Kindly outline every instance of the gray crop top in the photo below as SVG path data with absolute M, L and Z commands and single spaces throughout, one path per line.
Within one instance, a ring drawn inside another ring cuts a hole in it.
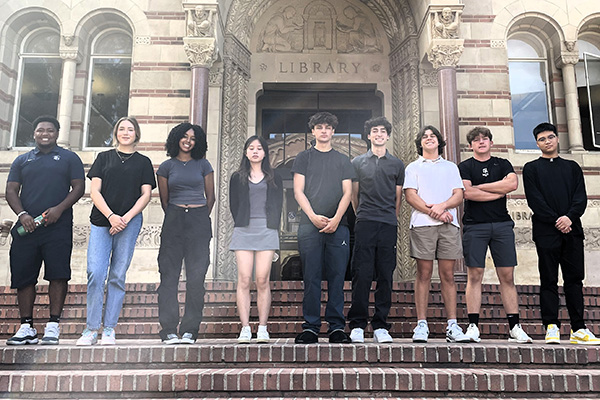
M 204 177 L 214 171 L 208 160 L 204 159 L 193 159 L 185 163 L 175 158 L 171 158 L 163 162 L 159 167 L 156 175 L 167 178 L 168 182 L 169 196 L 169 204 L 200 205 L 206 205 Z

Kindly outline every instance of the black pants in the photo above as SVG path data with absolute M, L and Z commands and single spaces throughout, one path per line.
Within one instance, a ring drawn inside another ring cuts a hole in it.
M 374 330 L 382 328 L 390 330 L 391 325 L 386 322 L 390 310 L 393 275 L 396 265 L 396 254 L 397 226 L 373 221 L 358 221 L 355 226 L 355 241 L 351 263 L 352 281 L 352 304 L 348 316 L 350 328 L 366 328 L 369 316 L 368 311 L 370 291 L 372 282 L 375 278 L 377 284 L 375 292 L 375 313 L 372 319 L 371 324 Z
M 557 236 L 538 238 L 535 243 L 538 256 L 538 265 L 540 276 L 540 302 L 543 325 L 554 324 L 560 327 L 560 322 L 558 318 L 559 301 L 558 288 L 558 267 L 560 263 L 564 284 L 564 289 L 566 304 L 570 319 L 571 329 L 575 331 L 585 327 L 584 317 L 583 280 L 585 275 L 584 264 L 584 248 L 583 237 L 569 234 Z
M 158 262 L 161 281 L 158 290 L 159 321 L 162 328 L 160 335 L 163 340 L 168 334 L 176 333 L 179 322 L 178 286 L 183 262 L 185 260 L 186 278 L 186 296 L 184 316 L 179 327 L 179 334 L 191 333 L 196 339 L 203 313 L 205 289 L 204 285 L 206 273 L 210 262 L 209 251 L 209 244 L 212 236 L 211 223 L 207 207 L 191 208 L 185 208 L 169 205 L 165 217 L 161 234 L 161 243 L 158 258 Z

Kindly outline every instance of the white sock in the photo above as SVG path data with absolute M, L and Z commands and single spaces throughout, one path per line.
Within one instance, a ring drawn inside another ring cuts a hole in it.
M 422 323 L 427 326 L 428 325 L 427 320 L 418 320 L 418 325 L 420 325 Z
M 259 325 L 258 328 L 258 332 L 267 332 L 267 325 Z
M 457 324 L 457 319 L 448 319 L 447 324 L 448 322 L 448 327 L 449 327 L 453 324 Z

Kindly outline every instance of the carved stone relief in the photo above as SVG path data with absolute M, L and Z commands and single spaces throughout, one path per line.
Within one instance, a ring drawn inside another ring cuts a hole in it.
M 432 38 L 447 39 L 455 39 L 459 38 L 460 17 L 462 13 L 462 10 L 453 10 L 449 7 L 445 7 L 441 10 L 435 10 L 431 12 L 431 22 L 432 26 L 431 30 L 432 34 Z
M 339 11 L 327 1 L 317 0 L 309 4 L 302 10 L 292 5 L 283 8 L 276 12 L 268 21 L 260 33 L 257 46 L 257 52 L 289 52 L 293 53 L 306 52 L 370 53 L 382 52 L 383 48 L 373 23 L 363 11 L 348 3 L 339 5 Z
M 192 37 L 215 37 L 215 24 L 216 8 L 208 7 L 203 5 L 199 5 L 194 8 L 186 10 L 186 35 Z
M 183 47 L 190 63 L 194 66 L 201 66 L 210 68 L 217 58 L 217 52 L 215 44 L 215 39 L 211 38 L 201 38 L 185 37 Z
M 432 63 L 434 68 L 437 69 L 444 67 L 455 67 L 458 63 L 464 49 L 463 44 L 434 44 L 428 52 L 428 60 Z

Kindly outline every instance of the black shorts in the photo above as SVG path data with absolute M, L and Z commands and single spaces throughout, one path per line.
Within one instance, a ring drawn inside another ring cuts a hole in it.
M 12 229 L 11 234 L 13 239 L 10 252 L 11 288 L 17 289 L 36 284 L 43 260 L 44 264 L 44 279 L 48 281 L 57 280 L 71 280 L 71 270 L 70 266 L 73 240 L 72 223 L 68 222 L 38 228 L 32 233 L 21 237 L 16 231 L 16 226 Z
M 517 265 L 517 259 L 515 246 L 514 221 L 504 221 L 506 222 L 482 223 L 474 224 L 470 225 L 466 224 L 463 227 L 463 251 L 465 262 L 468 267 L 485 268 L 486 255 L 488 246 L 489 246 L 495 267 L 513 267 Z

